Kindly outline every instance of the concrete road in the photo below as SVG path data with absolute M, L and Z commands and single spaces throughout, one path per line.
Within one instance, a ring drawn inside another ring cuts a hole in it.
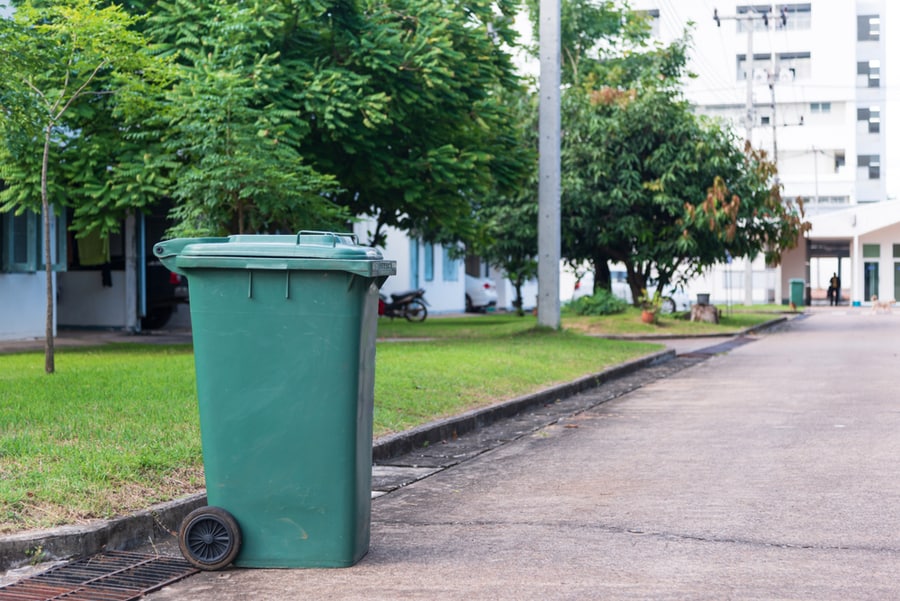
M 229 570 L 199 574 L 147 597 L 151 600 L 227 601 L 241 599 L 430 600 L 741 599 L 879 600 L 900 598 L 900 314 L 874 314 L 865 308 L 815 313 L 743 346 L 374 500 L 371 552 L 353 568 L 326 570 Z

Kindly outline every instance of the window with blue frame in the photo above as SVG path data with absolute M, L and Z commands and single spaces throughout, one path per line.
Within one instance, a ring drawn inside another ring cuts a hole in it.
M 25 211 L 17 215 L 12 212 L 4 213 L 0 222 L 0 254 L 3 258 L 0 262 L 0 271 L 11 273 L 31 273 L 44 269 L 43 222 L 39 214 L 31 211 Z M 64 271 L 66 266 L 66 231 L 64 216 L 55 216 L 51 222 L 51 235 L 55 240 L 51 268 L 56 271 Z
M 443 246 L 443 254 L 442 275 L 443 281 L 452 282 L 458 281 L 459 269 L 459 260 L 452 255 L 453 247 Z
M 417 239 L 410 239 L 410 287 L 413 289 L 419 289 L 419 243 Z
M 430 282 L 434 280 L 434 246 L 431 242 L 424 245 L 424 278 L 426 282 Z

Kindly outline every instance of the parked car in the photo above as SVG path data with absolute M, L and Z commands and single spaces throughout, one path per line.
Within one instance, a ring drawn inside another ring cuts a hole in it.
M 483 312 L 491 308 L 496 307 L 497 301 L 497 290 L 494 281 L 488 278 L 480 278 L 471 276 L 467 274 L 465 277 L 465 308 L 467 312 Z
M 188 296 L 187 279 L 180 275 L 170 271 L 157 260 L 152 260 L 147 262 L 146 277 L 146 314 L 141 321 L 141 330 L 153 330 L 162 328 L 169 320 L 178 304 L 188 303 Z
M 145 270 L 145 291 L 146 313 L 141 320 L 141 330 L 153 330 L 162 328 L 169 320 L 178 304 L 188 303 L 189 297 L 187 279 L 180 275 L 170 271 L 153 255 L 153 245 L 163 238 L 170 223 L 163 214 L 145 215 L 145 226 L 146 230 L 145 241 L 145 252 L 147 259 Z

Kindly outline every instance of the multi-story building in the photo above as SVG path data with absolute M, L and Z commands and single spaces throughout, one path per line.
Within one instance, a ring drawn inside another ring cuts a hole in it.
M 698 76 L 686 82 L 685 93 L 698 112 L 725 118 L 755 147 L 765 150 L 776 161 L 785 198 L 801 198 L 813 227 L 807 244 L 786 257 L 782 270 L 768 270 L 757 258 L 751 269 L 742 261 L 714 270 L 705 284 L 722 300 L 726 294 L 737 302 L 787 300 L 789 279 L 802 278 L 814 297 L 835 271 L 841 275 L 846 296 L 855 302 L 868 301 L 872 294 L 900 298 L 900 271 L 887 265 L 873 271 L 873 254 L 900 263 L 900 217 L 900 203 L 888 203 L 886 179 L 887 123 L 885 74 L 887 57 L 885 27 L 885 0 L 846 1 L 812 0 L 808 2 L 747 4 L 712 0 L 635 0 L 634 7 L 652 15 L 655 35 L 665 42 L 681 35 L 688 27 L 693 41 L 689 68 Z M 866 239 L 874 233 L 855 230 L 857 221 L 866 221 L 878 229 L 878 242 Z M 849 212 L 842 220 L 831 216 L 817 228 L 817 221 L 836 210 Z M 860 209 L 879 216 L 873 220 L 855 218 Z M 878 209 L 863 209 L 862 204 L 883 203 Z M 824 223 L 848 223 L 842 231 Z

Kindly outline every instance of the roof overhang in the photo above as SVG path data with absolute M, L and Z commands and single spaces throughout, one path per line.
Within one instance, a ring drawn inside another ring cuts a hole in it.
M 846 209 L 834 211 L 814 216 L 808 219 L 812 226 L 808 233 L 807 237 L 812 240 L 821 239 L 851 239 L 857 236 L 862 236 L 900 224 L 900 201 L 886 201 L 876 203 L 856 205 Z

